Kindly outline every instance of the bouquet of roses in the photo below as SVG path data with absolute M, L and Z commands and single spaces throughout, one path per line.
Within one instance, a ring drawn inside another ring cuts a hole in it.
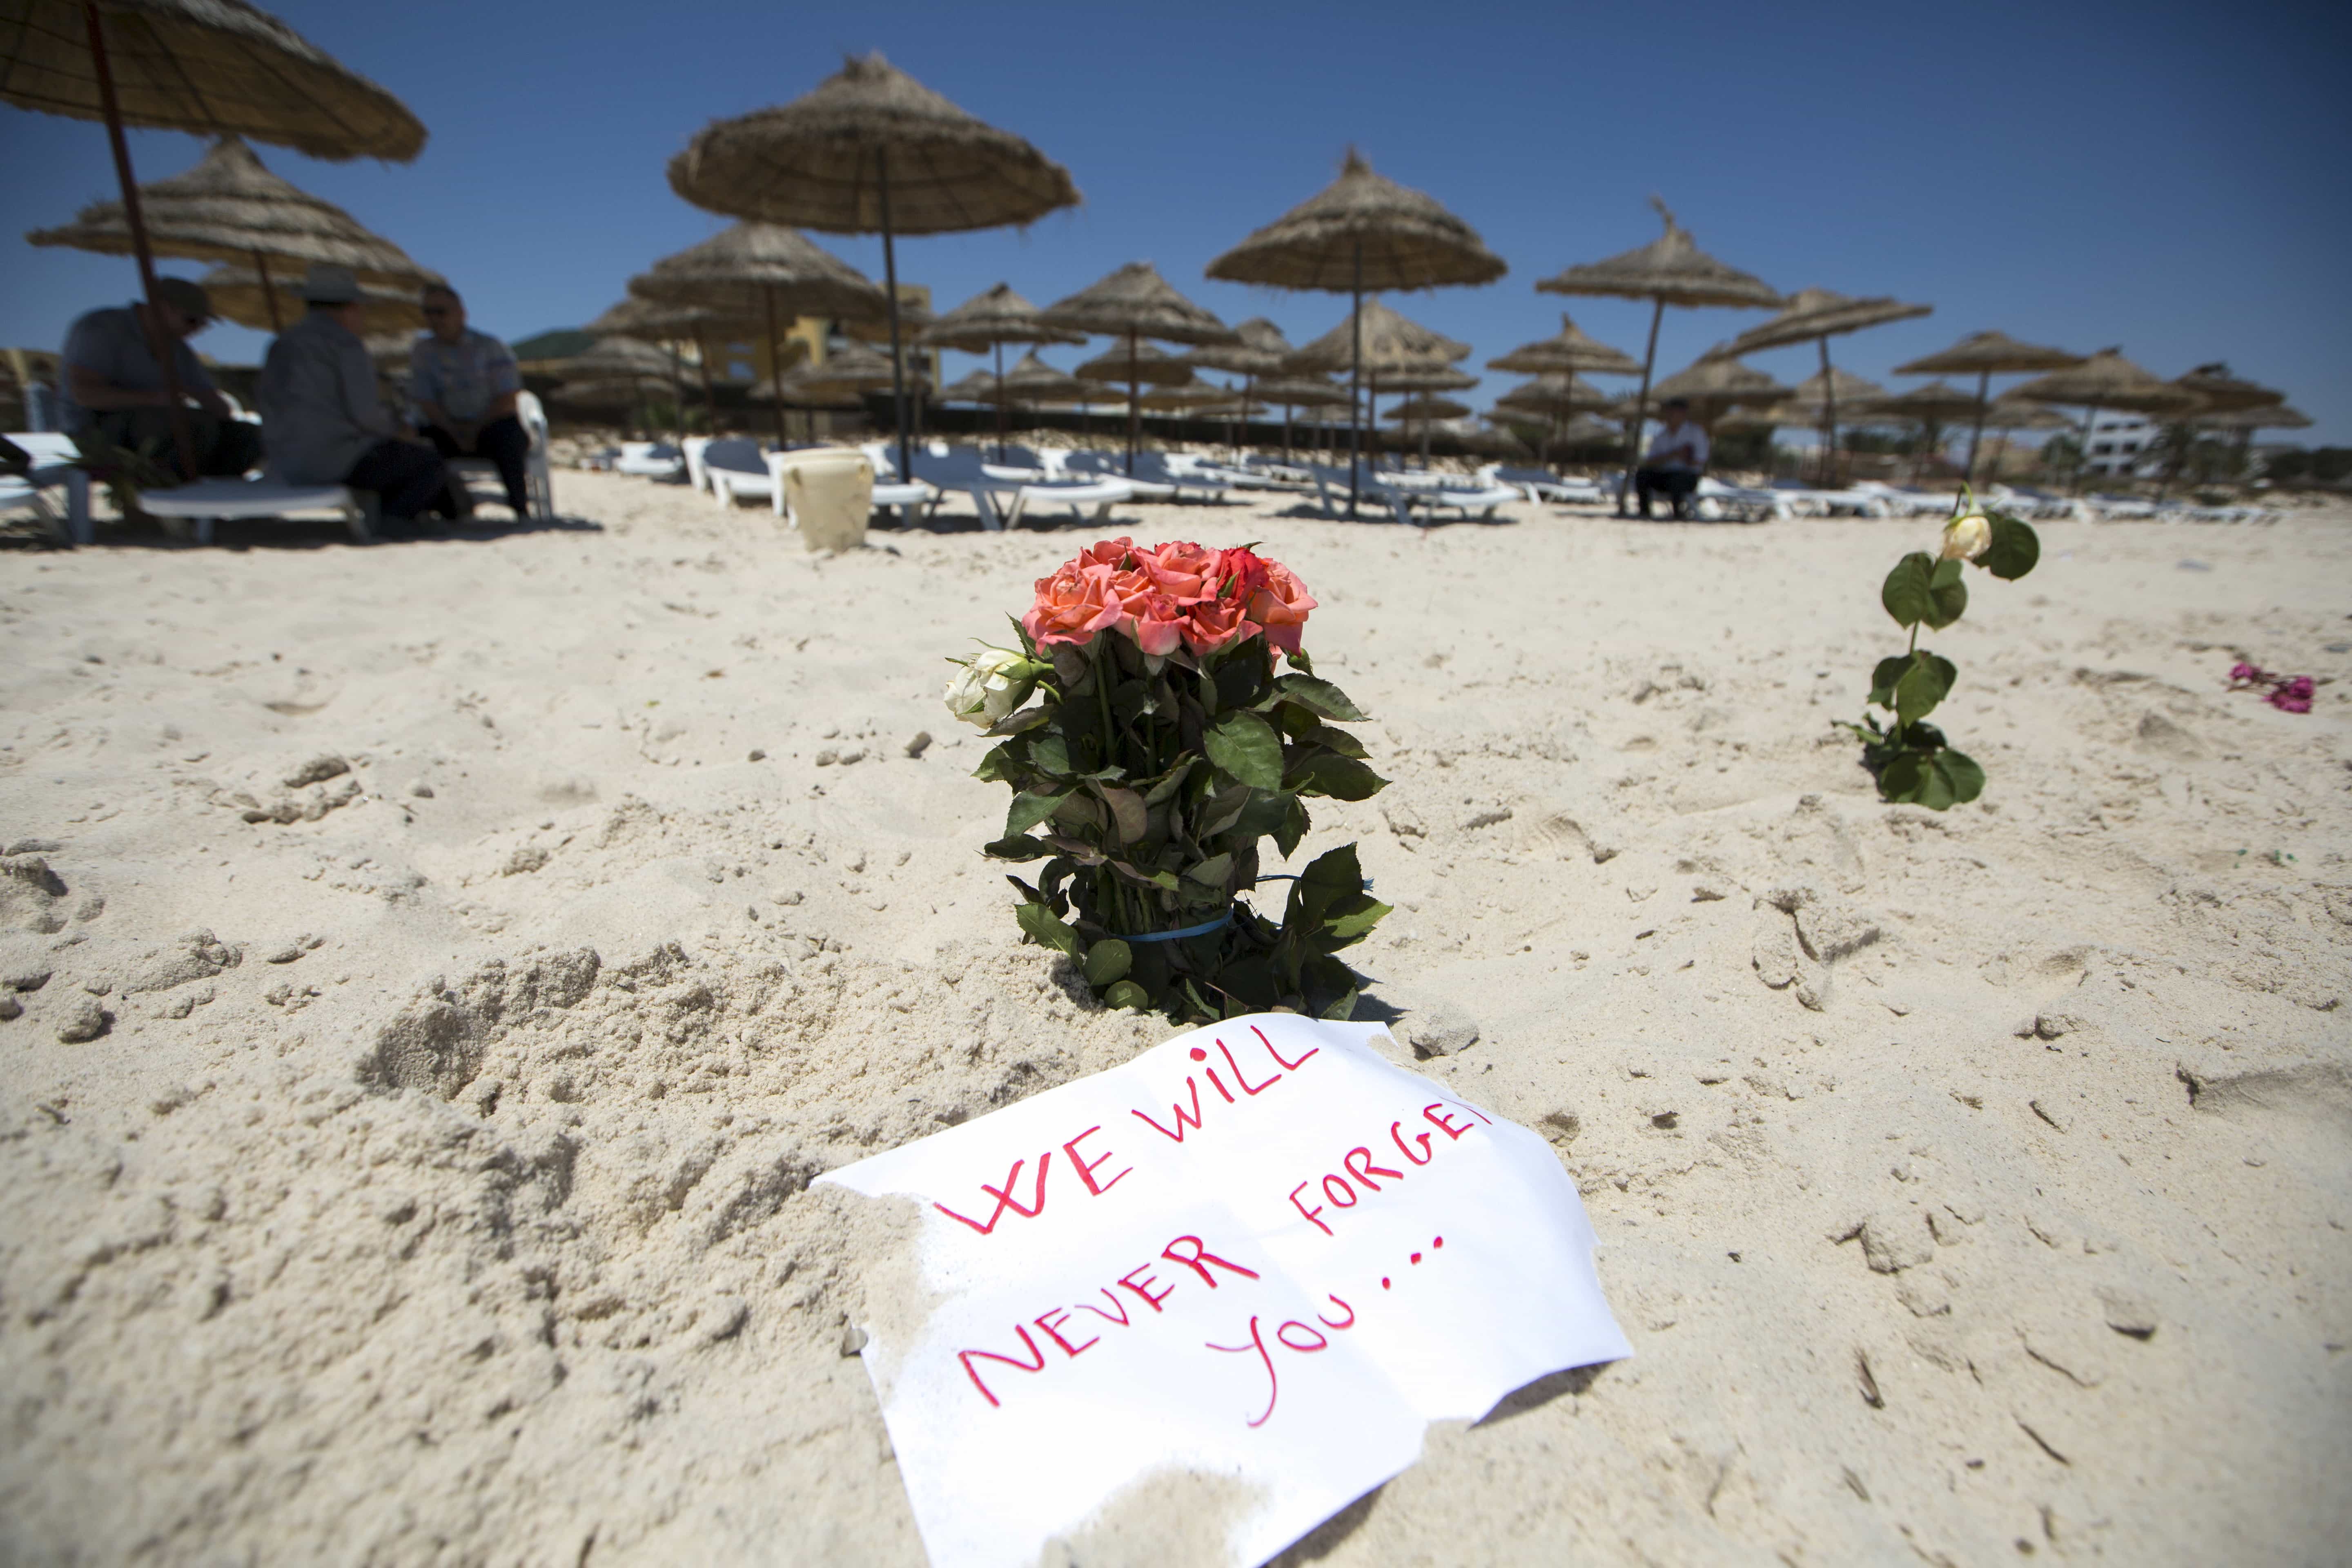
M 1261 874 L 1259 841 L 1269 837 L 1286 858 L 1308 831 L 1307 795 L 1361 801 L 1385 786 L 1344 724 L 1366 718 L 1339 688 L 1314 676 L 1301 637 L 1315 602 L 1293 572 L 1247 548 L 1213 550 L 1182 541 L 1143 549 L 1124 537 L 1097 543 L 1036 583 L 1034 604 L 1017 624 L 1020 645 L 961 660 L 945 695 L 951 712 L 1000 740 L 974 773 L 1014 790 L 1003 834 L 985 850 L 999 860 L 1045 862 L 1034 883 L 1008 876 L 1022 898 L 1015 914 L 1028 937 L 1068 954 L 1107 1005 L 1162 1011 L 1176 1021 L 1202 1021 L 1279 1007 L 1344 1019 L 1352 1011 L 1360 978 L 1335 953 L 1363 938 L 1389 910 L 1370 896 L 1352 844 L 1323 854 L 1291 879 Z M 1279 924 L 1243 899 L 1268 879 L 1291 881 Z

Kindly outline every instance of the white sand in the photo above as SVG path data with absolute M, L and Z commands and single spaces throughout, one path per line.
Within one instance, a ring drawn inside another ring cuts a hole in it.
M 921 1557 L 865 1373 L 843 1348 L 878 1226 L 803 1185 L 814 1173 L 1127 1057 L 1165 1027 L 1076 1005 L 1046 953 L 1015 945 L 1006 889 L 978 854 L 1005 806 L 935 702 L 947 656 L 992 633 L 1081 533 L 886 534 L 856 557 L 812 560 L 767 521 L 633 480 L 560 475 L 562 501 L 604 529 L 350 549 L 302 530 L 247 552 L 118 548 L 0 556 L 0 837 L 43 844 L 0 876 L 0 965 L 25 1013 L 0 1026 L 0 1562 L 916 1563 Z M 1320 812 L 1307 853 L 1352 836 L 1395 913 L 1359 957 L 1404 1033 L 1463 1047 L 1427 1068 L 1555 1139 L 1604 1239 L 1599 1265 L 1638 1358 L 1538 1385 L 1475 1428 L 1433 1431 L 1426 1458 L 1292 1553 L 1327 1563 L 2319 1563 L 2351 1540 L 2352 1094 L 2347 687 L 2297 718 L 2221 689 L 2231 659 L 2342 675 L 2352 552 L 2340 510 L 2263 528 L 2051 525 L 2042 570 L 2014 586 L 1975 576 L 1969 617 L 1935 640 L 1963 673 L 1941 720 L 1992 776 L 1985 802 L 1945 816 L 1879 805 L 1830 719 L 1855 717 L 1869 662 L 1899 644 L 1875 584 L 1928 522 L 1670 528 L 1530 512 L 1514 528 L 1346 526 L 1241 507 L 1129 509 L 1138 536 L 1265 541 L 1321 598 L 1308 646 L 1379 721 L 1364 730 L 1391 792 Z M 108 1032 L 68 1044 L 59 1026 L 100 1012 Z M 289 787 L 322 753 L 352 772 Z M 1126 1531 L 1135 1562 L 1181 1560 Z

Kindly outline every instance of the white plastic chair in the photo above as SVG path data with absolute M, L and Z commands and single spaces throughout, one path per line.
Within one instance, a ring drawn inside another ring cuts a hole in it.
M 544 409 L 536 395 L 525 390 L 517 394 L 516 416 L 530 442 L 525 458 L 526 495 L 530 517 L 543 521 L 553 518 L 551 470 L 548 454 L 549 426 Z M 485 458 L 461 457 L 446 460 L 449 472 L 469 486 L 475 479 L 487 479 L 496 484 L 500 479 L 495 465 Z
M 13 432 L 6 437 L 26 452 L 34 463 L 27 479 L 0 481 L 0 510 L 30 510 L 50 522 L 59 542 L 87 545 L 96 537 L 89 502 L 89 476 L 79 464 L 79 452 L 71 437 L 58 432 Z M 66 510 L 62 519 L 55 517 L 43 492 L 53 486 L 65 489 Z

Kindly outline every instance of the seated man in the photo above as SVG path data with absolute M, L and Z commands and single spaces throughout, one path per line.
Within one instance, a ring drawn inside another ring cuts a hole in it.
M 446 510 L 449 479 L 440 457 L 426 442 L 404 435 L 379 397 L 375 367 L 362 341 L 361 290 L 349 268 L 322 263 L 311 265 L 299 292 L 309 307 L 306 317 L 273 340 L 257 391 L 272 473 L 296 484 L 341 484 L 378 493 L 385 518 L 410 522 L 436 503 Z
M 530 440 L 515 412 L 522 378 L 511 352 L 497 338 L 468 329 L 462 300 L 446 285 L 427 285 L 421 300 L 429 331 L 415 340 L 410 357 L 410 395 L 423 418 L 421 433 L 445 458 L 478 455 L 495 464 L 516 519 L 525 519 L 530 509 L 524 467 Z
M 254 425 L 233 419 L 210 374 L 184 341 L 209 324 L 214 313 L 206 290 L 186 279 L 159 278 L 154 308 L 145 302 L 93 310 L 79 317 L 68 331 L 60 357 L 61 424 L 66 434 L 94 430 L 120 447 L 150 452 L 163 468 L 175 468 L 173 426 L 165 382 L 152 343 L 151 331 L 170 344 L 180 389 L 199 405 L 186 415 L 198 476 L 240 476 L 259 460 L 262 438 Z
M 1633 478 L 1642 518 L 1650 518 L 1653 494 L 1662 494 L 1669 498 L 1674 520 L 1687 521 L 1689 499 L 1695 492 L 1709 455 L 1709 441 L 1704 430 L 1688 420 L 1688 402 L 1680 397 L 1667 399 L 1659 408 L 1664 425 Z

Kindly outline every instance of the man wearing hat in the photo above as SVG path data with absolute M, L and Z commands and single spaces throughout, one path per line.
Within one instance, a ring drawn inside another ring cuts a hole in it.
M 312 263 L 299 291 L 308 307 L 305 317 L 278 335 L 268 350 L 257 392 L 271 472 L 295 484 L 341 484 L 378 493 L 384 518 L 409 522 L 437 504 L 446 509 L 449 480 L 441 458 L 428 444 L 408 436 L 380 401 L 375 367 L 362 342 L 361 292 L 352 271 L 338 265 Z
M 1653 494 L 1667 496 L 1675 521 L 1687 521 L 1689 498 L 1694 494 L 1709 456 L 1709 442 L 1705 431 L 1688 419 L 1688 400 L 1674 396 L 1659 406 L 1664 426 L 1633 477 L 1642 518 L 1650 518 Z
M 142 301 L 89 311 L 71 324 L 60 355 L 61 424 L 68 435 L 95 430 L 119 447 L 169 452 L 174 437 L 165 381 L 152 344 L 159 340 L 170 345 L 180 388 L 199 405 L 189 416 L 195 460 L 202 476 L 233 476 L 244 473 L 260 458 L 261 441 L 255 426 L 234 419 L 208 372 L 185 341 L 209 324 L 215 314 L 205 289 L 188 279 L 168 277 L 157 279 L 155 307 Z

